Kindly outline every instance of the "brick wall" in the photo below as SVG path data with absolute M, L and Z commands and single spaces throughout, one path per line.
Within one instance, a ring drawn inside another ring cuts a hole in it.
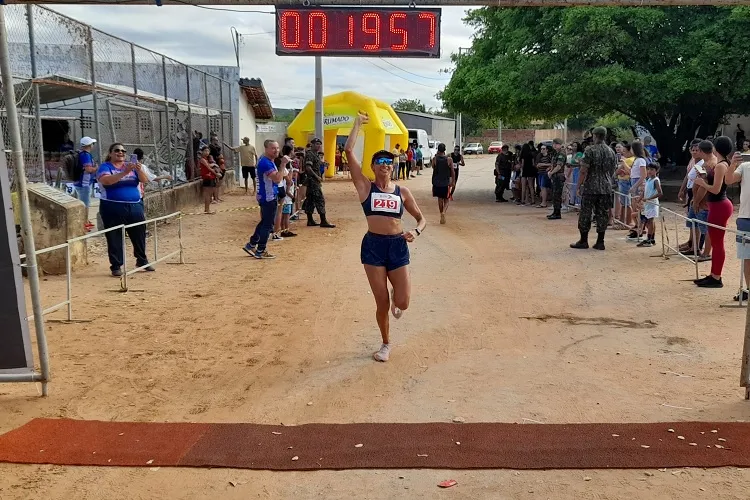
M 563 138 L 563 130 L 553 129 L 502 129 L 502 139 L 503 143 L 508 145 L 523 144 L 529 141 L 533 141 L 537 143 L 547 140 L 551 140 L 556 137 Z M 472 136 L 464 138 L 464 144 L 472 142 L 479 142 L 487 149 L 490 142 L 497 141 L 497 129 L 485 129 L 482 136 Z M 583 131 L 568 130 L 568 141 L 580 141 L 583 135 Z
M 535 139 L 536 130 L 532 129 L 502 129 L 502 142 L 510 145 L 521 144 Z M 464 137 L 464 144 L 471 142 L 478 142 L 482 143 L 486 150 L 490 142 L 497 140 L 497 129 L 486 129 L 482 136 Z

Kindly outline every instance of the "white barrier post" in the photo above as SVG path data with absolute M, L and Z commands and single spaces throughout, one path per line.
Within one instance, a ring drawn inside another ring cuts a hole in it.
M 179 251 L 179 264 L 185 264 L 184 257 L 184 253 L 182 237 L 182 213 L 179 214 L 178 221 L 178 229 Z
M 128 288 L 127 278 L 128 274 L 127 269 L 126 229 L 124 225 L 121 230 L 122 244 L 122 252 L 123 258 L 122 265 L 121 292 L 127 292 Z
M 66 282 L 67 290 L 67 309 L 68 321 L 72 321 L 72 280 L 71 276 L 72 274 L 72 270 L 70 250 L 70 243 L 68 243 L 66 247 Z
M 740 275 L 740 284 L 739 288 L 738 297 L 739 306 L 742 307 L 743 305 L 744 278 L 744 264 L 745 260 L 744 258 L 740 260 L 741 264 Z M 744 235 L 743 237 L 743 245 L 744 243 Z
M 691 235 L 693 239 L 693 258 L 695 270 L 696 279 L 699 279 L 698 256 L 698 248 L 700 244 L 700 231 L 696 232 L 696 223 L 695 219 L 690 219 L 691 225 Z M 696 234 L 699 236 L 696 238 Z
M 745 388 L 745 399 L 750 401 L 750 379 L 749 381 L 750 373 L 750 301 L 748 301 L 748 306 L 746 306 L 746 313 L 745 332 L 743 346 L 740 386 Z
M 665 244 L 665 217 L 663 212 L 661 215 L 661 231 L 662 253 L 662 257 L 666 259 L 668 258 L 667 253 L 667 247 Z
M 158 238 L 157 221 L 154 221 L 154 260 L 158 262 Z
M 728 304 L 730 305 L 721 304 L 721 307 L 740 307 L 740 308 L 745 306 L 744 293 L 743 293 L 745 285 L 744 269 L 745 267 L 745 258 L 740 259 L 740 275 L 739 288 L 737 296 L 737 304 Z M 747 239 L 745 235 L 738 232 L 734 238 L 736 243 L 742 243 L 742 250 L 744 256 L 744 248 L 747 243 Z M 741 239 L 741 241 L 736 241 Z
M 159 217 L 142 221 L 124 226 L 124 230 L 130 228 L 149 224 L 153 222 L 155 226 L 154 231 L 154 258 L 148 263 L 141 266 L 137 266 L 130 270 L 125 270 L 125 275 L 133 274 L 150 266 L 154 266 L 160 262 L 170 258 L 179 254 L 182 252 L 181 233 L 181 222 L 178 226 L 178 236 L 180 240 L 180 247 L 179 249 L 160 257 L 158 255 L 158 230 L 155 228 L 158 221 L 170 219 L 176 217 L 181 217 L 182 213 L 180 212 L 174 212 L 174 213 Z

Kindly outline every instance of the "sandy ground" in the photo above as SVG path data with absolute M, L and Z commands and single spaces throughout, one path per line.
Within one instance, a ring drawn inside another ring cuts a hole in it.
M 471 421 L 541 423 L 700 420 L 736 421 L 750 418 L 750 406 L 738 384 L 745 311 L 718 307 L 731 302 L 740 269 L 730 243 L 723 290 L 696 289 L 690 264 L 677 258 L 659 259 L 660 248 L 641 249 L 623 240 L 624 232 L 610 232 L 606 252 L 570 250 L 567 245 L 577 238 L 575 215 L 564 215 L 563 221 L 546 221 L 544 210 L 494 203 L 491 157 L 468 159 L 445 226 L 439 225 L 436 203 L 429 195 L 429 173 L 408 182 L 431 224 L 412 247 L 413 300 L 403 319 L 392 323 L 395 346 L 390 363 L 378 365 L 369 357 L 379 344 L 372 297 L 359 262 L 359 244 L 366 225 L 351 184 L 331 181 L 324 186 L 334 230 L 298 227 L 299 237 L 272 245 L 277 261 L 254 261 L 239 249 L 258 217 L 255 210 L 185 218 L 186 266 L 160 264 L 156 273 L 136 275 L 131 281 L 132 293 L 118 294 L 103 254 L 74 278 L 74 317 L 93 321 L 75 325 L 50 323 L 48 331 L 53 378 L 48 399 L 39 398 L 33 384 L 0 385 L 0 433 L 40 416 L 114 420 L 283 423 L 334 422 L 445 422 L 459 416 Z M 148 469 L 2 465 L 0 469 L 0 498 L 133 499 L 172 498 L 463 498 L 480 499 L 747 498 L 750 471 L 737 469 L 541 471 L 406 470 L 279 473 L 238 470 Z M 51 277 L 43 282 L 46 306 L 64 297 L 63 280 Z M 175 224 L 161 228 L 160 253 L 176 249 Z M 254 206 L 250 196 L 230 195 L 220 209 Z M 435 483 L 450 477 L 460 485 L 441 492 Z

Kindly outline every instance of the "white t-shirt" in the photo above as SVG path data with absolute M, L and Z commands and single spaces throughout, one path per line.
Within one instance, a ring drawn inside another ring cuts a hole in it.
M 686 185 L 687 189 L 691 189 L 694 185 L 695 180 L 698 174 L 696 167 L 702 166 L 705 160 L 699 160 L 699 161 L 694 163 L 694 164 L 688 173 L 688 181 Z
M 641 173 L 640 168 L 643 167 L 645 168 L 647 164 L 645 158 L 636 158 L 632 165 L 630 174 L 631 182 L 633 185 L 639 181 L 641 177 Z
M 144 171 L 144 172 L 149 180 L 149 182 L 153 182 L 157 175 L 153 173 L 147 165 L 143 164 L 142 163 L 142 167 Z
M 292 197 L 294 194 L 296 189 L 294 183 L 291 183 L 286 189 L 286 194 L 287 194 L 283 201 L 283 205 L 292 205 L 293 201 Z
M 154 180 L 157 176 L 151 171 L 147 165 L 143 164 L 141 164 L 144 172 L 147 177 L 149 182 L 153 182 Z M 145 187 L 143 183 L 139 183 L 139 189 L 141 193 L 141 198 L 142 196 L 142 199 L 145 194 Z
M 750 219 L 750 162 L 744 162 L 739 166 L 735 172 L 741 175 L 740 188 L 741 186 L 740 201 L 740 205 L 738 217 L 741 218 L 746 218 Z

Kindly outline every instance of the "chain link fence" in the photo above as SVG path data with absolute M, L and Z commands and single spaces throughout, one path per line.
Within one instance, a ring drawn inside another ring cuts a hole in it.
M 207 143 L 214 133 L 222 142 L 233 142 L 231 83 L 147 49 L 108 34 L 42 6 L 13 4 L 5 7 L 11 64 L 21 128 L 28 181 L 53 184 L 66 181 L 60 160 L 67 151 L 76 150 L 81 136 L 97 138 L 97 148 L 92 152 L 96 161 L 106 161 L 109 144 L 122 142 L 130 152 L 139 147 L 145 154 L 144 162 L 157 176 L 170 175 L 175 179 L 166 187 L 182 183 L 197 176 L 194 149 L 198 134 Z M 0 118 L 10 175 L 14 175 L 13 162 L 10 153 L 4 93 L 0 93 Z M 234 154 L 224 150 L 227 170 L 234 169 Z

